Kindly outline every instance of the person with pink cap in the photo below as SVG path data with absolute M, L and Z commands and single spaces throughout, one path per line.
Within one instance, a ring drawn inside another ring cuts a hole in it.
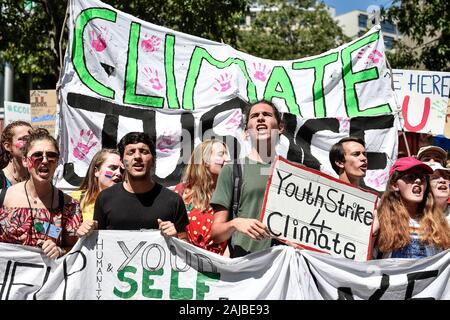
M 440 163 L 436 162 L 424 162 L 433 169 L 433 173 L 429 175 L 431 190 L 435 201 L 437 205 L 443 212 L 449 224 L 450 224 L 450 207 L 448 204 L 450 192 L 449 184 L 450 182 L 450 169 L 443 167 Z
M 432 196 L 428 180 L 428 174 L 433 174 L 433 169 L 426 164 L 413 157 L 405 157 L 397 160 L 391 168 L 389 181 L 378 208 L 378 213 L 380 228 L 374 251 L 377 252 L 376 258 L 410 258 L 415 259 L 428 257 L 450 248 L 450 229 L 447 222 Z

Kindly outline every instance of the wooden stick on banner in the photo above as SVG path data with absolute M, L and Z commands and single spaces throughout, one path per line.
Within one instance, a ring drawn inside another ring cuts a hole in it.
M 386 55 L 385 54 L 386 64 L 389 70 L 391 77 L 390 75 L 391 84 L 391 88 L 393 92 L 394 98 L 396 105 L 396 112 L 400 120 L 401 108 L 398 102 L 398 99 L 396 93 L 394 89 L 394 85 L 393 74 L 392 69 L 389 63 Z M 412 156 L 411 155 L 411 154 L 408 142 L 406 136 L 404 128 L 404 124 L 403 126 L 401 123 L 400 121 L 401 127 L 401 130 L 404 141 L 406 148 L 408 157 Z

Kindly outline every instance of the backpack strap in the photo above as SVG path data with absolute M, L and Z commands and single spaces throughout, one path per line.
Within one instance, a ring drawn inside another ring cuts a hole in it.
M 58 190 L 58 211 L 62 213 L 63 213 L 64 207 L 64 193 L 60 190 Z
M 234 162 L 233 165 L 233 192 L 231 214 L 231 219 L 237 217 L 240 201 L 241 192 L 242 184 L 242 169 L 241 164 L 237 163 L 239 162 Z
M 236 218 L 238 213 L 240 202 L 242 183 L 242 165 L 236 160 L 233 164 L 233 187 L 232 202 L 231 213 L 229 216 L 229 220 Z M 233 258 L 237 256 L 237 252 L 232 240 L 234 236 L 233 234 L 228 240 L 228 246 L 230 253 L 230 257 Z
M 7 187 L 7 179 L 5 175 L 3 170 L 1 168 L 0 173 L 0 188 L 2 188 L 2 189 Z
M 0 207 L 4 206 L 3 205 L 7 190 L 6 186 L 5 188 L 4 186 L 1 190 L 0 195 Z

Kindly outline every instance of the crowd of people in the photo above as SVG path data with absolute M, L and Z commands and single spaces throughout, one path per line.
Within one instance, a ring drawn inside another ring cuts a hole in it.
M 131 132 L 122 137 L 116 149 L 102 149 L 96 153 L 78 190 L 67 195 L 53 185 L 53 178 L 60 156 L 57 142 L 45 129 L 32 127 L 29 123 L 18 121 L 7 125 L 1 136 L 0 206 L 0 242 L 5 242 L 40 247 L 44 255 L 54 259 L 61 257 L 73 246 L 79 237 L 87 236 L 95 230 L 128 230 L 159 229 L 164 236 L 179 238 L 206 250 L 233 258 L 260 251 L 275 245 L 289 245 L 299 248 L 297 244 L 275 239 L 260 218 L 263 201 L 271 166 L 276 155 L 275 148 L 284 129 L 283 117 L 272 102 L 261 100 L 248 106 L 243 115 L 243 128 L 252 149 L 245 158 L 232 162 L 226 144 L 217 139 L 207 139 L 195 148 L 186 167 L 181 181 L 172 190 L 156 182 L 154 175 L 156 152 L 154 141 L 144 132 Z M 381 198 L 373 215 L 372 232 L 373 255 L 374 259 L 389 258 L 407 258 L 416 259 L 430 256 L 450 248 L 450 222 L 449 193 L 450 171 L 447 167 L 447 152 L 436 145 L 421 148 L 416 157 L 400 157 L 391 167 L 385 192 L 374 191 L 363 183 L 368 167 L 368 161 L 364 140 L 358 137 L 347 137 L 332 146 L 329 155 L 330 164 L 342 182 L 377 193 Z

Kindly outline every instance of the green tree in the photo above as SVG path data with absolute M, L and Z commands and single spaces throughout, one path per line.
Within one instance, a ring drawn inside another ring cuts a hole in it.
M 429 0 L 425 1 L 409 0 L 394 0 L 392 5 L 387 11 L 387 18 L 393 21 L 396 21 L 399 31 L 413 40 L 416 44 L 410 45 L 403 41 L 396 44 L 396 51 L 388 56 L 393 67 L 402 68 L 416 68 L 423 64 L 428 70 L 443 71 L 450 71 L 450 19 L 449 15 L 448 4 L 446 0 Z
M 263 7 L 251 24 L 249 28 L 243 29 L 239 32 L 238 43 L 238 49 L 263 58 L 278 60 L 283 60 L 296 59 L 319 54 L 336 47 L 350 40 L 343 34 L 342 30 L 332 18 L 323 4 L 308 0 L 298 0 L 289 2 L 281 0 L 265 0 L 258 3 Z
M 67 6 L 67 0 L 36 0 L 32 1 L 16 0 L 0 0 L 0 61 L 10 61 L 18 74 L 32 74 L 34 86 L 42 85 L 47 87 L 55 85 L 59 76 L 61 52 L 63 56 L 67 37 L 67 29 L 63 36 L 63 50 L 59 49 L 59 44 Z M 151 1 L 143 0 L 108 0 L 103 2 L 110 4 L 118 10 L 123 11 L 146 21 L 186 33 L 217 41 L 221 41 L 234 45 L 237 39 L 237 31 L 239 18 L 243 13 L 246 6 L 247 0 L 155 0 Z

